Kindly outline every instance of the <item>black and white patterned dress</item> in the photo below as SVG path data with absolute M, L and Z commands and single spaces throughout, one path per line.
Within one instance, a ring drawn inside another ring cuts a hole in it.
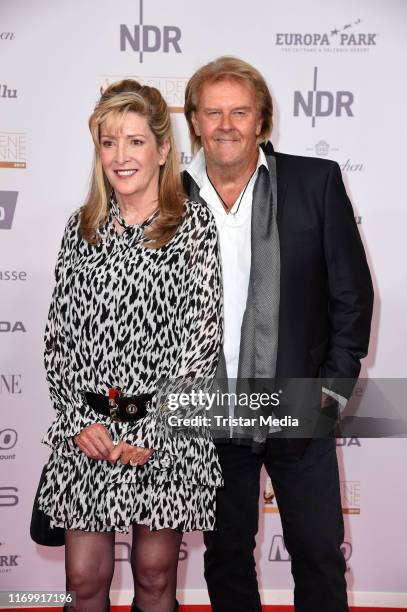
M 159 407 L 154 399 L 146 417 L 131 423 L 118 423 L 93 411 L 85 402 L 83 392 L 90 391 L 106 395 L 109 388 L 117 386 L 132 395 L 155 391 L 158 379 L 191 376 L 212 378 L 215 373 L 222 337 L 222 298 L 216 224 L 209 211 L 201 204 L 187 202 L 184 218 L 174 237 L 167 245 L 154 251 L 142 245 L 143 231 L 151 218 L 141 225 L 128 226 L 121 217 L 116 202 L 112 197 L 108 221 L 101 232 L 103 238 L 99 246 L 91 246 L 78 236 L 79 211 L 69 219 L 56 265 L 56 280 L 45 337 L 45 363 L 50 391 L 57 417 L 42 441 L 53 448 L 40 498 L 40 506 L 51 518 L 51 525 L 90 531 L 127 531 L 132 523 L 144 524 L 155 530 L 168 527 L 184 531 L 215 529 L 215 490 L 223 484 L 216 451 L 210 435 L 158 437 L 156 425 Z M 89 459 L 73 442 L 72 438 L 86 426 L 98 422 L 107 426 L 114 443 L 123 440 L 134 445 L 157 449 L 146 465 L 134 467 Z M 113 223 L 114 217 L 124 229 L 120 237 Z

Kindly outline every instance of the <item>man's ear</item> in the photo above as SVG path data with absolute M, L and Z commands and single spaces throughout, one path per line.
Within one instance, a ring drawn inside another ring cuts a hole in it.
M 191 119 L 194 129 L 196 136 L 201 136 L 200 132 L 198 119 L 197 119 L 195 111 L 192 111 L 191 118 Z
M 258 137 L 261 133 L 263 121 L 263 118 L 261 117 L 259 117 L 256 123 L 256 136 Z

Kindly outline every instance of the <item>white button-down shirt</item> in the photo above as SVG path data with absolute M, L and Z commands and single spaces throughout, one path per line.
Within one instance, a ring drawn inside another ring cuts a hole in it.
M 242 191 L 228 214 L 207 175 L 204 152 L 201 147 L 186 170 L 198 185 L 200 197 L 206 202 L 214 216 L 218 230 L 220 246 L 224 297 L 224 352 L 228 377 L 230 379 L 236 379 L 238 370 L 241 332 L 242 321 L 246 306 L 250 274 L 251 258 L 251 224 L 253 191 L 259 168 L 263 164 L 268 171 L 267 161 L 263 150 L 259 147 L 259 155 L 256 169 L 247 186 Z M 323 391 L 338 401 L 341 407 L 346 406 L 347 399 L 330 390 L 323 387 Z
M 207 204 L 214 216 L 217 225 L 219 238 L 223 280 L 224 302 L 224 352 L 228 378 L 237 379 L 242 321 L 246 306 L 249 282 L 251 261 L 251 224 L 253 191 L 259 168 L 262 164 L 268 169 L 267 163 L 264 152 L 259 147 L 259 155 L 256 169 L 247 186 L 242 191 L 229 213 L 227 213 L 216 191 L 212 185 L 207 175 L 203 148 L 196 154 L 187 170 L 200 189 L 200 196 Z

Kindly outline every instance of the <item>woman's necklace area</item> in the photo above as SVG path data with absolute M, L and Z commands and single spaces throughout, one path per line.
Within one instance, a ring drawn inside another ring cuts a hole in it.
M 252 178 L 255 173 L 257 168 L 253 172 L 246 183 L 239 199 L 237 207 L 235 211 L 231 213 L 231 210 L 225 202 L 221 196 L 210 178 L 206 168 L 207 177 L 214 190 L 218 196 L 224 208 L 227 213 L 234 217 L 236 216 L 238 212 L 243 198 L 249 184 Z M 233 208 L 234 204 L 231 208 Z

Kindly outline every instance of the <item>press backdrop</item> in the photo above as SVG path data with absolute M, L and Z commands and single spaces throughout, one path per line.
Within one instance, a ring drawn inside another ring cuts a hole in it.
M 64 589 L 63 549 L 52 550 L 36 546 L 28 538 L 28 520 L 40 470 L 49 453 L 39 440 L 53 417 L 42 367 L 42 338 L 53 281 L 53 269 L 64 225 L 69 214 L 85 200 L 93 149 L 86 122 L 103 85 L 128 76 L 159 87 L 170 105 L 182 165 L 188 163 L 191 153 L 182 108 L 185 85 L 190 75 L 202 64 L 224 53 L 244 58 L 262 71 L 271 89 L 276 107 L 272 144 L 280 151 L 334 159 L 340 164 L 374 277 L 376 299 L 370 354 L 363 364 L 364 376 L 389 378 L 406 376 L 406 197 L 406 79 L 407 3 L 402 0 L 330 0 L 250 0 L 209 0 L 189 2 L 181 0 L 31 0 L 0 0 L 0 526 L 0 589 Z M 407 606 L 407 527 L 406 442 L 402 439 L 381 440 L 346 438 L 338 447 L 346 534 L 344 548 L 351 601 L 357 603 Z M 281 526 L 270 483 L 264 477 L 260 502 L 260 529 L 257 552 L 260 583 L 264 602 L 290 603 L 292 585 L 289 558 L 283 543 Z M 179 569 L 180 598 L 191 603 L 208 601 L 203 574 L 201 534 L 184 537 Z M 132 582 L 129 561 L 129 536 L 117 537 L 113 601 L 130 601 Z

